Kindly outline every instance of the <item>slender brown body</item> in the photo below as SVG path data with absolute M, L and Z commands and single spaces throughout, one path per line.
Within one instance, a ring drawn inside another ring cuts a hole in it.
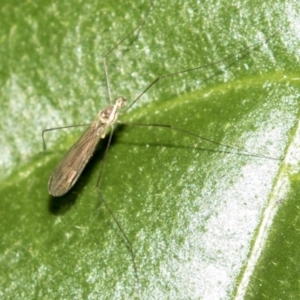
M 51 195 L 56 197 L 61 196 L 68 192 L 75 183 L 81 174 L 84 168 L 93 154 L 99 141 L 105 137 L 108 127 L 114 124 L 117 119 L 119 109 L 124 107 L 126 102 L 125 98 L 121 97 L 116 99 L 115 104 L 107 107 L 99 112 L 88 128 L 70 149 L 54 170 L 48 182 L 48 190 Z

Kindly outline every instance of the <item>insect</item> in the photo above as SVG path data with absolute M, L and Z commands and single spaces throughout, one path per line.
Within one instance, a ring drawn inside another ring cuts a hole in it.
M 89 160 L 93 154 L 100 139 L 105 137 L 108 127 L 113 125 L 117 118 L 119 109 L 124 108 L 126 101 L 124 97 L 116 98 L 115 104 L 108 107 L 103 110 L 101 110 L 89 127 L 85 132 L 71 148 L 67 153 L 61 162 L 57 166 L 49 179 L 48 188 L 49 193 L 54 196 L 61 196 L 68 192 L 75 183 Z
M 66 194 L 75 184 L 89 160 L 92 156 L 100 140 L 104 138 L 109 127 L 114 125 L 118 118 L 119 110 L 124 108 L 127 100 L 123 97 L 120 97 L 115 100 L 115 103 L 100 111 L 84 133 L 70 149 L 65 156 L 57 166 L 50 177 L 48 184 L 48 190 L 51 195 L 57 197 Z M 151 126 L 164 127 L 179 131 L 185 134 L 194 136 L 194 137 L 235 150 L 240 150 L 234 147 L 216 142 L 212 140 L 176 127 L 174 126 L 163 124 L 137 124 L 141 126 Z M 205 65 L 168 74 L 158 77 L 131 103 L 127 110 L 135 104 L 141 97 L 144 94 L 160 80 L 166 77 L 171 77 L 180 74 L 201 69 L 209 65 Z M 104 56 L 104 65 L 106 73 L 109 96 L 111 100 L 111 95 L 106 64 Z M 45 132 L 54 129 L 47 129 L 43 131 L 43 141 Z M 115 48 L 115 47 L 108 52 L 110 53 Z M 251 48 L 257 46 L 253 44 Z M 220 62 L 215 62 L 211 64 L 216 64 Z M 271 39 L 273 35 L 267 39 Z M 251 51 L 248 47 L 247 51 Z M 112 130 L 110 137 L 112 136 Z M 135 29 L 136 31 L 139 27 Z
M 76 182 L 88 161 L 93 154 L 98 143 L 105 135 L 105 131 L 117 121 L 118 111 L 125 108 L 125 98 L 121 97 L 116 99 L 116 101 L 106 108 L 101 111 L 85 132 L 68 152 L 66 155 L 55 169 L 49 180 L 48 188 L 51 195 L 56 196 L 61 196 L 68 192 Z M 183 73 L 197 70 L 209 66 L 206 65 L 164 75 L 157 78 L 151 82 L 134 101 L 132 101 L 127 110 L 135 104 L 141 97 L 144 94 L 160 80 L 167 77 L 172 77 Z M 191 135 L 197 138 L 203 138 L 195 133 L 186 131 L 182 128 L 164 124 L 146 124 L 146 126 L 156 126 L 165 127 L 172 130 L 179 131 L 187 135 Z M 113 213 L 109 210 L 123 234 L 128 244 L 130 243 L 122 229 L 122 228 L 114 217 Z M 244 50 L 244 54 L 246 54 L 254 48 L 260 45 L 261 43 L 253 45 Z M 135 270 L 134 252 L 132 251 L 132 247 L 130 244 L 130 250 Z M 111 99 L 111 95 L 109 82 L 107 82 L 109 98 Z M 104 66 L 107 77 L 108 78 L 106 63 L 104 57 Z M 235 147 L 224 145 L 226 148 L 237 150 Z M 233 55 L 222 59 L 222 61 L 235 56 Z M 109 136 L 109 141 L 111 140 L 113 129 Z M 101 178 L 103 168 L 102 166 L 99 177 Z M 274 36 L 272 34 L 265 42 Z M 212 64 L 216 64 L 221 61 L 217 61 Z M 99 179 L 96 185 L 99 187 Z M 221 144 L 211 140 L 211 142 Z M 135 269 L 136 274 L 138 273 Z

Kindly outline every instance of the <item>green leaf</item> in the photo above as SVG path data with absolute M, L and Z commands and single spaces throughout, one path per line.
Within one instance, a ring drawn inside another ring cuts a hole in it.
M 298 152 L 299 86 L 297 4 L 273 0 L 267 4 L 262 1 L 250 2 L 209 1 L 200 4 L 184 1 L 156 2 L 137 36 L 132 36 L 107 56 L 107 63 L 113 98 L 124 94 L 130 104 L 158 76 L 212 63 L 231 56 L 228 60 L 195 71 L 161 79 L 127 112 L 120 116 L 121 121 L 148 124 L 168 124 L 223 144 L 215 144 L 177 130 L 162 127 L 117 125 L 106 159 L 100 186 L 101 194 L 121 226 L 123 233 L 113 219 L 95 188 L 104 156 L 107 138 L 103 141 L 75 186 L 66 196 L 55 198 L 48 195 L 47 182 L 51 173 L 64 154 L 80 135 L 83 127 L 46 132 L 47 151 L 43 152 L 41 133 L 46 128 L 91 122 L 97 112 L 108 104 L 102 57 L 140 22 L 142 16 L 147 14 L 149 2 L 138 4 L 123 1 L 97 2 L 88 0 L 81 3 L 66 1 L 1 3 L 2 20 L 0 45 L 1 115 L 1 209 L 1 298 L 74 299 L 129 299 L 135 296 L 144 299 L 227 299 L 231 298 L 266 299 L 280 299 L 278 288 L 288 299 L 298 298 L 300 284 L 295 280 L 292 285 L 288 279 L 297 275 L 297 233 L 299 229 L 296 207 L 299 157 Z M 124 234 L 129 238 L 135 258 L 136 273 Z M 283 231 L 285 235 L 284 243 L 280 242 Z

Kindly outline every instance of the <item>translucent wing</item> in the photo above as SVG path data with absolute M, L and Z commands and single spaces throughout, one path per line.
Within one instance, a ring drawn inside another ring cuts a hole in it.
M 84 168 L 93 154 L 98 143 L 101 138 L 104 138 L 106 130 L 107 130 L 108 124 L 98 123 L 94 121 L 84 133 L 76 142 L 70 149 L 65 156 L 57 166 L 53 172 L 49 180 L 48 185 L 48 190 L 51 195 L 56 196 L 61 196 L 68 192 L 75 183 L 82 172 Z
M 48 183 L 48 190 L 51 195 L 56 196 L 61 196 L 68 192 L 73 185 L 74 185 L 90 158 L 93 154 L 98 143 L 101 138 L 104 138 L 108 127 L 112 125 L 117 119 L 119 109 L 125 107 L 126 99 L 123 97 L 116 98 L 115 105 L 111 105 L 99 112 L 92 123 L 82 136 L 77 141 L 70 149 L 65 156 L 52 173 Z

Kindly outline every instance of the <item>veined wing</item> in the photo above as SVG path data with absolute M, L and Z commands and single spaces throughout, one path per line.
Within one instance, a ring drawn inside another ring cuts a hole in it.
M 75 183 L 82 172 L 84 168 L 93 154 L 98 143 L 101 138 L 104 138 L 108 125 L 103 123 L 99 123 L 96 127 L 94 122 L 93 122 L 80 138 L 79 138 L 66 154 L 65 156 L 57 166 L 53 172 L 49 180 L 48 185 L 48 190 L 51 195 L 56 196 L 61 196 L 68 192 Z

